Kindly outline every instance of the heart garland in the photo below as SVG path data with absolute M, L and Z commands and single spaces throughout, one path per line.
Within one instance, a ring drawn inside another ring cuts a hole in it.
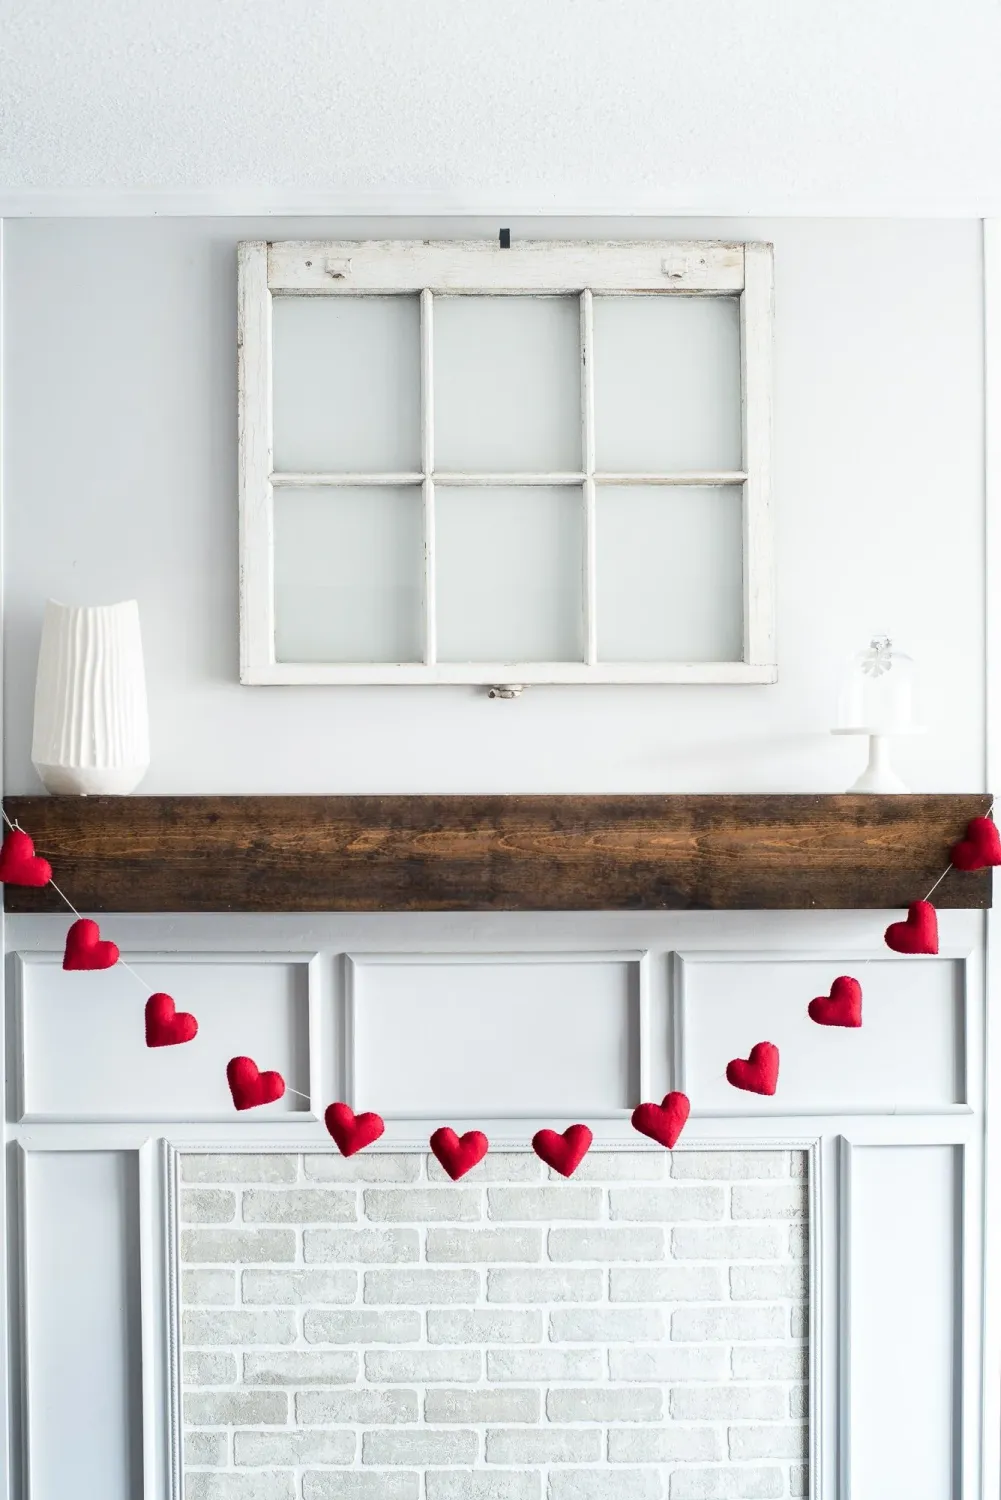
M 178 1045 L 188 1042 L 196 1036 L 199 1024 L 193 1014 L 177 1011 L 173 998 L 164 992 L 156 992 L 150 996 L 145 1008 L 145 1025 L 146 1045 L 150 1048 Z
M 489 1145 L 486 1135 L 476 1130 L 468 1130 L 460 1138 L 451 1127 L 444 1126 L 437 1129 L 430 1137 L 430 1148 L 444 1170 L 453 1181 L 457 1181 L 481 1161 L 487 1153 Z
M 328 1106 L 324 1115 L 325 1126 L 343 1156 L 350 1157 L 382 1136 L 386 1127 L 381 1117 L 372 1111 L 357 1115 L 345 1102 L 335 1102 Z
M 561 1134 L 551 1129 L 541 1129 L 533 1136 L 532 1145 L 534 1151 L 544 1163 L 568 1179 L 578 1167 L 592 1144 L 593 1136 L 587 1125 L 578 1123 L 570 1126 Z
M 40 888 L 50 884 L 76 917 L 66 935 L 63 963 L 64 970 L 100 971 L 117 965 L 121 954 L 115 942 L 102 938 L 97 922 L 79 915 L 53 881 L 50 862 L 35 853 L 33 839 L 3 813 L 8 828 L 0 847 L 0 883 Z M 935 955 L 939 950 L 937 914 L 928 897 L 910 904 L 905 920 L 888 925 L 883 937 L 891 951 L 909 955 Z M 278 1071 L 260 1071 L 252 1059 L 238 1055 L 227 1063 L 226 1076 L 238 1112 L 279 1100 L 287 1088 Z M 691 1104 L 686 1094 L 672 1090 L 659 1105 L 648 1101 L 636 1106 L 630 1119 L 634 1129 L 672 1150 L 687 1122 Z M 194 1039 L 198 1031 L 198 1020 L 190 1013 L 178 1012 L 173 998 L 164 992 L 151 993 L 145 1005 L 146 1046 L 152 1048 L 179 1045 Z M 386 1129 L 382 1118 L 373 1111 L 357 1115 L 345 1102 L 329 1104 L 323 1120 L 341 1155 L 349 1157 L 379 1139 Z M 989 814 L 969 820 L 964 838 L 951 846 L 949 867 L 968 872 L 1001 865 L 1001 835 Z M 532 1141 L 533 1150 L 548 1166 L 569 1178 L 592 1145 L 592 1131 L 580 1122 L 559 1133 L 548 1128 L 538 1131 Z M 461 1136 L 445 1125 L 433 1132 L 428 1145 L 451 1179 L 459 1180 L 486 1155 L 490 1145 L 484 1133 L 472 1129 Z M 819 1025 L 859 1028 L 862 1024 L 862 989 L 856 978 L 840 975 L 832 984 L 829 996 L 816 996 L 807 1007 L 808 1017 Z M 732 1059 L 726 1066 L 726 1079 L 735 1088 L 770 1096 L 776 1092 L 779 1070 L 779 1050 L 773 1043 L 758 1042 L 747 1057 Z
M 89 918 L 80 918 L 71 925 L 67 934 L 62 967 L 66 970 L 103 970 L 114 966 L 119 961 L 120 951 L 115 942 L 101 939 L 99 925 Z
M 687 1121 L 690 1111 L 690 1102 L 687 1095 L 678 1091 L 672 1091 L 665 1096 L 661 1104 L 650 1102 L 642 1103 L 635 1108 L 631 1117 L 631 1123 L 636 1130 L 654 1140 L 668 1149 L 673 1149 Z
M 862 1026 L 862 989 L 858 981 L 850 976 L 840 976 L 833 981 L 829 996 L 818 997 L 809 1002 L 808 1013 L 810 1019 L 821 1025 L 857 1028 Z
M 754 1045 L 747 1059 L 733 1059 L 727 1064 L 726 1075 L 728 1082 L 735 1088 L 764 1095 L 775 1095 L 779 1071 L 779 1050 L 773 1043 L 765 1041 Z
M 27 833 L 17 828 L 11 828 L 6 834 L 0 847 L 0 883 L 31 887 L 44 887 L 52 880 L 51 863 L 35 854 L 33 841 Z
M 276 1101 L 284 1095 L 286 1086 L 282 1075 L 276 1071 L 260 1072 L 254 1060 L 248 1057 L 238 1056 L 231 1059 L 227 1065 L 226 1074 L 235 1107 L 239 1112 Z
M 937 913 L 929 901 L 923 900 L 910 903 L 905 921 L 893 923 L 887 927 L 884 937 L 886 945 L 893 951 L 907 955 L 936 955 L 939 950 Z

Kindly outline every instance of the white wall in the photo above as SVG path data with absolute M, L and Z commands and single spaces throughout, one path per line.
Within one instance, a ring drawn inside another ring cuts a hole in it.
M 418 0 L 283 0 L 174 1 L 157 7 L 127 0 L 5 5 L 0 84 L 4 115 L 0 178 L 7 190 L 110 189 L 246 189 L 244 200 L 387 202 L 397 196 L 464 209 L 510 205 L 585 209 L 733 211 L 975 213 L 1001 201 L 1001 96 L 996 85 L 1001 12 L 995 0 L 825 0 Z
M 494 702 L 468 689 L 247 688 L 237 685 L 237 526 L 235 448 L 235 243 L 250 236 L 497 233 L 490 221 L 20 220 L 5 225 L 5 775 L 8 792 L 40 790 L 29 761 L 33 675 L 44 599 L 102 603 L 134 595 L 140 601 L 151 695 L 153 766 L 143 788 L 149 792 L 841 790 L 853 779 L 863 747 L 827 736 L 842 657 L 885 629 L 917 656 L 924 671 L 928 734 L 899 747 L 899 764 L 916 791 L 974 789 L 983 785 L 983 370 L 980 226 L 975 222 L 745 220 L 512 222 L 514 235 L 691 235 L 771 238 L 777 261 L 775 468 L 780 682 L 761 688 L 534 688 L 516 702 Z

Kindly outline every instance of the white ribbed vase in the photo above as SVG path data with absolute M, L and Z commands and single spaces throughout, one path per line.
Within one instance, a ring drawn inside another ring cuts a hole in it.
M 108 606 L 75 607 L 48 600 L 45 610 L 36 681 L 32 761 L 46 788 L 52 793 L 85 795 L 129 793 L 138 785 L 150 764 L 148 714 L 138 606 L 135 600 Z

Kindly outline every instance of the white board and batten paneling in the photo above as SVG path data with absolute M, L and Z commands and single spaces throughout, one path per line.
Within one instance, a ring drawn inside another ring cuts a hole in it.
M 775 680 L 771 515 L 772 254 L 770 244 L 526 242 L 504 249 L 480 242 L 245 242 L 239 250 L 241 678 L 244 683 L 763 683 Z
M 681 1149 L 807 1148 L 810 1152 L 812 1500 L 867 1495 L 888 1482 L 885 1454 L 912 1444 L 913 1411 L 922 1412 L 922 1435 L 907 1461 L 908 1495 L 917 1500 L 970 1500 L 977 1397 L 963 1376 L 977 1361 L 980 1266 L 977 1237 L 983 1010 L 980 962 L 968 956 L 978 918 L 944 913 L 945 956 L 924 961 L 877 954 L 856 941 L 831 944 L 832 919 L 801 913 L 707 918 L 706 914 L 588 918 L 586 949 L 567 942 L 582 925 L 562 918 L 267 918 L 171 919 L 173 952 L 166 953 L 140 918 L 116 918 L 116 933 L 135 972 L 199 1016 L 198 1042 L 149 1054 L 142 1044 L 142 992 L 129 972 L 65 975 L 53 958 L 54 920 L 13 918 L 19 996 L 10 1044 L 20 1059 L 22 1115 L 9 1129 L 21 1146 L 24 1459 L 32 1500 L 62 1500 L 68 1479 L 50 1435 L 81 1420 L 91 1425 L 80 1462 L 114 1500 L 160 1500 L 180 1494 L 178 1427 L 165 1396 L 178 1356 L 170 1174 L 147 1142 L 159 1136 L 185 1151 L 329 1150 L 319 1114 L 338 1095 L 387 1116 L 384 1150 L 421 1150 L 435 1124 L 486 1127 L 496 1148 L 526 1150 L 535 1127 L 589 1121 L 597 1150 L 656 1149 L 629 1128 L 632 1104 L 684 1083 L 694 1104 Z M 310 1096 L 240 1116 L 221 1106 L 220 1079 L 227 1056 L 245 1051 Z M 857 972 L 865 988 L 865 1026 L 857 1033 L 817 1027 L 806 1016 L 806 1004 L 840 972 Z M 779 1093 L 768 1101 L 720 1085 L 727 1060 L 767 1037 L 783 1050 Z M 117 1332 L 97 1355 L 91 1336 L 98 1321 Z M 90 1297 L 91 1309 L 73 1332 L 67 1307 Z M 726 948 L 752 930 L 776 946 Z M 83 1383 L 89 1396 L 63 1424 L 62 1410 Z M 143 1349 L 157 1349 L 154 1374 L 143 1387 Z M 842 925 L 856 936 L 867 924 L 852 915 Z M 919 1323 L 906 1338 L 908 1313 L 918 1305 Z
M 279 1069 L 286 1081 L 286 1094 L 255 1116 L 317 1120 L 322 1114 L 321 1096 L 333 1078 L 324 1070 L 316 1039 L 322 998 L 321 964 L 311 955 L 152 955 L 109 971 L 68 973 L 62 969 L 60 953 L 17 955 L 12 1011 L 19 1034 L 16 1105 L 22 1122 L 150 1120 L 228 1121 L 233 1112 L 224 1069 L 235 1052 L 261 1059 L 260 1066 Z M 179 1010 L 195 1014 L 199 1029 L 194 1043 L 181 1047 L 146 1048 L 143 1015 L 146 997 L 154 990 L 171 994 Z

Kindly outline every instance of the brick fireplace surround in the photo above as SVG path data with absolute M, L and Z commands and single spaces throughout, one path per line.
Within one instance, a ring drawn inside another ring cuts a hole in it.
M 786 1150 L 680 1150 L 592 1151 L 570 1182 L 554 1176 L 530 1153 L 494 1153 L 454 1187 L 424 1153 L 367 1153 L 348 1162 L 328 1153 L 182 1155 L 181 1270 L 185 1500 L 749 1500 L 807 1494 L 807 1274 L 805 1154 Z

